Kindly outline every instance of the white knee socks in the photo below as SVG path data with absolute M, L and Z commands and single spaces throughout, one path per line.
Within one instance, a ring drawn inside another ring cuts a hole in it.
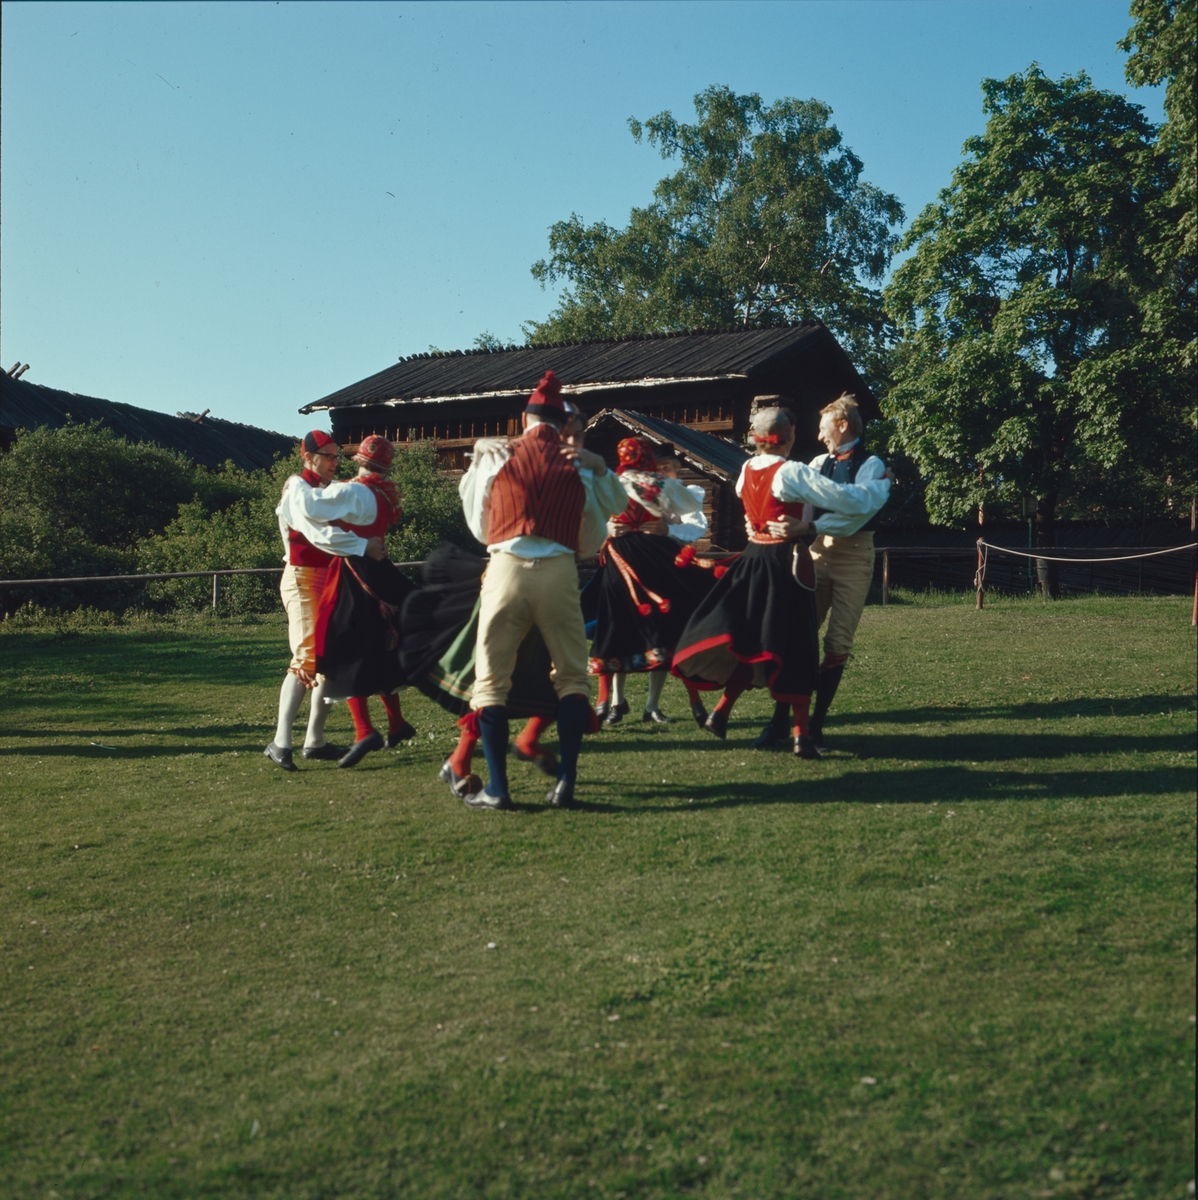
M 330 707 L 324 702 L 325 679 L 319 675 L 317 684 L 311 691 L 311 704 L 304 746 L 305 750 L 325 745 L 324 729 Z
M 626 674 L 622 672 L 613 674 L 612 679 L 612 683 L 611 700 L 613 708 L 625 702 L 625 692 Z
M 274 740 L 274 744 L 281 749 L 290 749 L 292 745 L 292 726 L 307 690 L 295 674 L 288 672 L 285 678 L 280 691 L 277 728 Z
M 667 671 L 653 671 L 648 674 L 648 691 L 645 706 L 645 711 L 657 710 L 660 706 L 660 701 L 667 675 Z

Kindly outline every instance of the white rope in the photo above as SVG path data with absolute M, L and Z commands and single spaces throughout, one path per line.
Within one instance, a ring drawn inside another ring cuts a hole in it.
M 1075 563 L 1102 563 L 1127 561 L 1181 552 L 1198 550 L 1198 543 L 1169 548 L 1140 554 L 1103 558 L 1070 558 L 1048 556 L 1042 553 L 1021 551 L 990 544 L 979 539 L 979 544 L 988 550 L 992 549 L 1001 553 L 1027 558 L 1052 562 Z M 985 560 L 983 559 L 983 571 Z

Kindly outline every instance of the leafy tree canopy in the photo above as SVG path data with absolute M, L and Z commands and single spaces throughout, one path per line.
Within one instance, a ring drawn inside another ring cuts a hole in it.
M 767 107 L 758 94 L 738 95 L 726 87 L 712 86 L 694 98 L 698 122 L 685 125 L 668 112 L 628 124 L 635 141 L 647 140 L 667 160 L 680 160 L 680 169 L 657 184 L 651 204 L 632 210 L 627 227 L 619 230 L 601 221 L 589 225 L 576 214 L 550 228 L 550 258 L 535 263 L 531 273 L 544 285 L 566 281 L 559 304 L 546 320 L 523 326 L 529 343 L 544 343 L 699 328 L 721 328 L 819 318 L 831 328 L 868 375 L 879 370 L 889 334 L 876 285 L 889 267 L 903 210 L 897 198 L 862 180 L 862 161 L 845 146 L 825 103 L 784 98 Z
M 1035 64 L 1020 75 L 983 82 L 985 133 L 968 141 L 951 185 L 919 215 L 901 244 L 915 253 L 897 269 L 886 293 L 888 310 L 904 331 L 886 409 L 901 443 L 924 472 L 931 518 L 947 523 L 995 503 L 1017 509 L 1021 493 L 1038 498 L 1038 543 L 1052 545 L 1058 502 L 1068 501 L 1078 517 L 1089 495 L 1099 517 L 1129 515 L 1112 511 L 1112 502 L 1149 497 L 1166 509 L 1176 491 L 1187 510 L 1193 475 L 1192 385 L 1179 372 L 1175 344 L 1146 326 L 1147 303 L 1164 286 L 1151 252 L 1158 232 L 1154 207 L 1175 181 L 1167 162 L 1154 153 L 1154 128 L 1126 98 L 1095 89 L 1085 73 L 1051 81 Z

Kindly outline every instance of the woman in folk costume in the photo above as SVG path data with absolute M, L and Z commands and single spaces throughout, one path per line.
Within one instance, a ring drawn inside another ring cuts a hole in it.
M 629 499 L 626 508 L 607 525 L 611 533 L 600 554 L 600 570 L 586 589 L 597 593 L 594 603 L 596 626 L 589 671 L 600 676 L 600 706 L 609 698 L 603 694 L 606 677 L 615 676 L 604 724 L 617 725 L 629 708 L 622 691 L 627 672 L 649 672 L 649 688 L 642 720 L 662 725 L 670 723 L 660 710 L 660 698 L 674 648 L 685 625 L 712 583 L 712 574 L 691 563 L 668 533 L 669 524 L 680 525 L 684 517 L 702 511 L 701 502 L 677 479 L 658 472 L 652 446 L 646 438 L 630 437 L 619 442 L 617 475 Z M 692 713 L 706 715 L 697 691 L 691 690 Z
M 287 479 L 276 513 L 285 552 L 285 565 L 280 590 L 287 617 L 292 659 L 280 693 L 276 734 L 263 753 L 285 771 L 296 771 L 292 753 L 292 727 L 304 696 L 311 692 L 311 708 L 302 757 L 319 760 L 339 757 L 344 752 L 324 741 L 324 728 L 328 710 L 324 700 L 324 679 L 318 672 L 316 657 L 316 630 L 320 599 L 330 570 L 345 555 L 383 558 L 385 551 L 381 537 L 364 538 L 346 528 L 343 522 L 362 523 L 374 518 L 375 500 L 356 486 L 332 481 L 340 458 L 339 447 L 328 433 L 313 429 L 302 440 L 303 472 Z
M 795 421 L 788 409 L 766 408 L 754 415 L 750 432 L 758 452 L 742 469 L 736 488 L 753 531 L 749 545 L 720 579 L 689 621 L 673 660 L 672 673 L 702 689 L 724 688 L 724 693 L 705 725 L 716 737 L 725 738 L 732 706 L 742 692 L 752 687 L 768 687 L 775 701 L 792 705 L 795 754 L 806 759 L 820 757 L 808 733 L 810 699 L 817 680 L 819 661 L 815 604 L 815 572 L 806 543 L 788 536 L 785 516 L 801 516 L 805 502 L 849 515 L 874 511 L 889 493 L 889 479 L 849 485 L 836 484 L 805 464 L 787 460 L 795 442 Z
M 406 682 L 399 663 L 400 608 L 413 587 L 388 559 L 375 560 L 352 556 L 336 562 L 329 571 L 320 604 L 316 641 L 317 664 L 325 679 L 325 697 L 332 699 L 345 698 L 355 726 L 355 744 L 338 759 L 339 767 L 352 767 L 371 751 L 393 747 L 415 735 L 415 729 L 404 719 L 397 692 Z M 395 448 L 384 438 L 373 434 L 362 441 L 354 458 L 360 469 L 351 486 L 368 494 L 374 502 L 372 519 L 344 527 L 362 537 L 383 537 L 403 516 L 397 489 L 389 479 Z M 388 716 L 388 734 L 385 739 L 372 725 L 368 696 L 380 695 Z
M 559 433 L 567 418 L 556 376 L 549 370 L 530 397 L 523 416 L 524 434 L 497 448 L 480 443 L 458 487 L 469 528 L 491 555 L 481 590 L 472 708 L 476 711 L 490 778 L 483 790 L 464 799 L 469 808 L 511 808 L 506 771 L 508 740 L 508 701 L 520 646 L 533 625 L 540 631 L 552 659 L 554 689 L 558 697 L 559 764 L 557 782 L 545 798 L 552 806 L 573 807 L 577 761 L 583 734 L 594 719 L 589 700 L 586 639 L 579 599 L 576 557 L 594 554 L 602 543 L 606 519 L 626 506 L 624 491 L 599 455 L 564 443 Z

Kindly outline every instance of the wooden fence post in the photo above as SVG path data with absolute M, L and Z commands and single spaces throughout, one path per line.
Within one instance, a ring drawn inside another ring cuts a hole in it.
M 977 542 L 976 603 L 976 609 L 979 610 L 983 609 L 983 587 L 984 583 L 983 574 L 984 559 L 983 556 L 983 541 L 980 537 Z
M 214 572 L 212 579 L 212 608 L 215 614 L 217 609 L 219 596 L 219 575 Z
M 882 605 L 885 606 L 889 604 L 889 569 L 890 565 L 889 552 L 889 548 L 883 549 L 882 574 Z

